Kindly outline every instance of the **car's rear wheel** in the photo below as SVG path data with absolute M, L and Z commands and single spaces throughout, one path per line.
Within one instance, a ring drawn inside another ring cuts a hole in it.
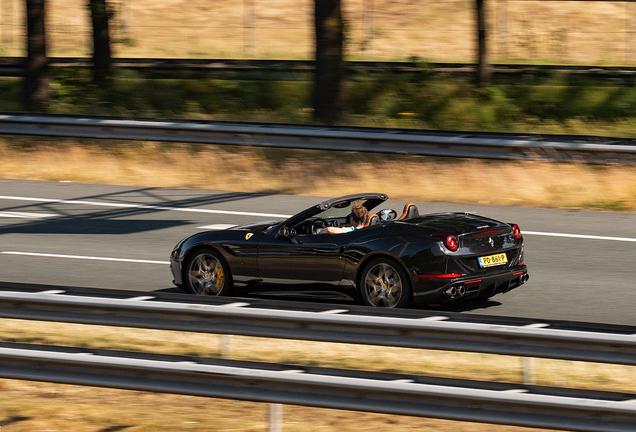
M 232 281 L 229 269 L 224 259 L 215 251 L 211 249 L 202 249 L 197 251 L 188 259 L 184 277 L 185 284 L 189 292 L 200 295 L 209 295 L 213 296 L 228 295 L 232 287 Z
M 393 260 L 386 258 L 378 258 L 369 262 L 366 266 L 361 276 L 360 285 L 360 292 L 363 302 L 367 305 L 375 307 L 381 307 L 392 308 L 408 306 L 412 300 L 410 281 L 402 266 Z

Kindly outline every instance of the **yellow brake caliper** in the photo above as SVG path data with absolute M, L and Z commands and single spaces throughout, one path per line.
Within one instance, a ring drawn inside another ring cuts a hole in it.
M 217 287 L 221 287 L 223 284 L 224 278 L 224 274 L 221 266 L 219 265 L 218 265 L 215 270 L 216 272 L 216 285 Z

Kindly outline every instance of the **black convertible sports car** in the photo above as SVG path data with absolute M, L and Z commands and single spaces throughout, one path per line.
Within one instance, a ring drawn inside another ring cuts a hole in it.
M 367 305 L 379 307 L 403 307 L 412 304 L 435 304 L 461 299 L 492 296 L 520 286 L 529 279 L 524 261 L 523 239 L 518 226 L 467 213 L 443 213 L 420 215 L 414 203 L 407 204 L 400 215 L 393 209 L 374 210 L 389 198 L 380 192 L 345 196 L 324 201 L 285 220 L 238 226 L 223 230 L 201 232 L 188 237 L 179 242 L 171 253 L 171 268 L 175 284 L 195 294 L 230 295 L 234 286 L 266 290 L 273 287 L 312 290 L 340 291 L 359 298 Z M 322 234 L 322 227 L 348 225 L 355 203 L 361 204 L 370 211 L 365 226 L 346 233 Z

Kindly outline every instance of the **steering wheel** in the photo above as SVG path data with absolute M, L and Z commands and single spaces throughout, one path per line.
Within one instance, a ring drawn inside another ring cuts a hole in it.
M 316 219 L 316 220 L 312 222 L 311 229 L 311 233 L 314 234 L 318 234 L 318 230 L 327 227 L 327 222 L 323 219 Z

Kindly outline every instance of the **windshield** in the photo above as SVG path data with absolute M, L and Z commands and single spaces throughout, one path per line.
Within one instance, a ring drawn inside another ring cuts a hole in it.
M 370 193 L 368 194 L 359 194 L 340 197 L 325 201 L 293 216 L 282 223 L 293 233 L 304 234 L 309 234 L 314 232 L 314 226 L 337 226 L 350 223 L 350 217 L 352 213 L 352 209 L 355 204 L 360 204 L 367 208 L 369 212 L 387 199 L 387 195 L 376 193 Z M 271 225 L 266 231 L 275 234 L 283 226 L 275 225 Z
M 339 202 L 332 205 L 327 209 L 298 220 L 290 225 L 290 231 L 295 234 L 305 235 L 308 234 L 316 234 L 318 229 L 330 226 L 348 226 L 351 222 L 350 217 L 352 213 L 352 209 L 355 204 L 373 207 L 377 204 L 378 200 L 356 199 Z
M 348 201 L 334 205 L 328 209 L 315 215 L 314 218 L 330 219 L 335 218 L 341 218 L 348 217 L 352 212 L 352 208 L 355 204 L 359 204 L 364 205 L 368 200 L 360 199 L 362 200 L 356 200 Z

